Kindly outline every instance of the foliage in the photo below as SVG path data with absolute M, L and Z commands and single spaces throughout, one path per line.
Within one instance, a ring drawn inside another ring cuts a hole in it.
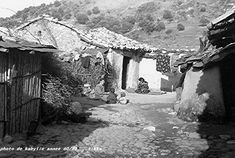
M 71 18 L 72 16 L 72 14 L 70 13 L 66 13 L 63 18 L 63 19 L 67 20 Z
M 139 17 L 139 24 L 138 24 L 146 33 L 150 34 L 154 31 L 160 31 L 165 29 L 165 24 L 162 22 L 155 23 L 157 22 L 155 22 L 153 17 L 149 14 L 147 14 L 147 15 Z
M 56 108 L 61 108 L 65 105 L 68 105 L 68 99 L 71 95 L 71 90 L 73 89 L 67 85 L 63 84 L 60 78 L 51 76 L 52 75 L 48 75 L 46 79 L 45 78 L 42 87 L 42 97 L 46 103 L 50 104 L 51 105 Z
M 63 15 L 64 17 L 64 12 L 61 8 L 57 10 L 55 9 L 54 8 L 51 12 L 51 16 L 54 18 L 59 19 L 57 20 L 62 20 Z
M 173 15 L 172 15 L 171 11 L 167 10 L 164 10 L 163 14 L 163 18 L 166 19 L 171 20 L 169 19 L 173 19 Z
M 166 26 L 165 28 L 165 23 L 164 22 L 160 22 L 156 25 L 155 30 L 156 31 L 160 31 L 165 30 Z
M 88 10 L 87 13 L 87 15 L 92 15 L 92 11 Z
M 75 15 L 77 22 L 81 24 L 86 24 L 89 20 L 88 16 L 85 14 L 79 13 Z
M 124 34 L 125 33 L 130 32 L 134 25 L 135 24 L 130 23 L 126 21 L 122 21 L 121 26 L 121 28 L 120 32 Z M 116 29 L 118 29 L 117 27 Z
M 58 7 L 62 4 L 58 1 L 55 1 L 54 4 L 55 7 Z
M 200 12 L 206 12 L 206 6 L 205 8 L 204 6 L 200 8 Z
M 177 29 L 178 31 L 182 31 L 185 30 L 185 26 L 183 24 L 179 23 L 178 25 L 177 23 Z
M 87 24 L 90 28 L 92 28 L 97 27 L 98 23 L 106 18 L 104 16 L 103 14 L 100 15 L 95 17 L 91 19 L 90 20 Z
M 164 32 L 169 35 L 170 34 L 174 31 L 172 29 L 168 29 Z
M 7 18 L 8 19 L 1 20 L 0 25 L 0 27 L 3 27 L 12 28 L 16 26 L 19 26 L 20 25 L 20 21 L 18 20 Z
M 100 12 L 100 11 L 98 7 L 94 7 L 92 10 L 93 14 L 99 14 Z
M 134 25 L 136 22 L 136 21 L 135 17 L 131 16 L 128 16 L 124 18 L 123 21 L 125 21 L 129 23 Z
M 201 27 L 202 26 L 207 26 L 205 25 L 209 24 L 210 21 L 204 16 L 202 16 L 199 21 Z
M 147 2 L 149 3 L 145 3 L 138 7 L 137 11 L 139 14 L 143 14 L 147 12 L 147 13 L 151 13 L 157 10 L 157 8 L 154 2 Z
M 112 16 L 105 16 L 104 14 L 100 14 L 99 16 L 92 18 L 88 23 L 87 21 L 87 26 L 91 28 L 104 27 L 112 31 L 119 33 L 125 33 L 131 30 L 134 25 L 130 23 L 125 21 L 126 20 L 121 21 L 116 18 Z

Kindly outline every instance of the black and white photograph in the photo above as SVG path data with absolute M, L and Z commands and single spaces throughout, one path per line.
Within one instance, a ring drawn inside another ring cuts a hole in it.
M 0 0 L 0 158 L 235 158 L 235 0 Z

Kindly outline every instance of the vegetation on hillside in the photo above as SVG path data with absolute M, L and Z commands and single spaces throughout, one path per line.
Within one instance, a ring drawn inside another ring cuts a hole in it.
M 215 0 L 217 1 L 210 0 L 206 1 L 200 0 L 174 0 L 170 1 L 162 0 L 153 1 L 141 0 L 132 0 L 125 2 L 127 4 L 126 8 L 123 8 L 124 4 L 119 8 L 112 9 L 112 5 L 110 8 L 102 8 L 101 4 L 106 2 L 108 0 L 72 0 L 68 1 L 62 0 L 47 5 L 42 3 L 40 6 L 32 6 L 19 11 L 11 17 L 7 18 L 0 18 L 0 26 L 11 28 L 19 26 L 19 25 L 39 16 L 45 14 L 49 15 L 59 20 L 68 21 L 76 25 L 83 25 L 90 28 L 105 27 L 110 30 L 119 33 L 124 34 L 131 38 L 146 42 L 151 44 L 159 42 L 163 40 L 180 38 L 180 35 L 185 36 L 189 36 L 187 31 L 193 33 L 190 38 L 195 38 L 197 32 L 200 32 L 194 28 L 204 28 L 209 22 L 209 21 L 220 15 L 232 6 L 232 1 L 230 0 L 222 1 L 224 0 Z M 118 0 L 115 4 L 119 1 L 125 3 L 122 1 Z

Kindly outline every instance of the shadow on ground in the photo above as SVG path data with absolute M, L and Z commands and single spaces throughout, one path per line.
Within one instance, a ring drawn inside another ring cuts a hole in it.
M 202 138 L 206 139 L 209 147 L 207 150 L 203 151 L 199 157 L 202 158 L 234 158 L 235 156 L 235 123 L 231 123 L 222 125 L 220 124 L 201 123 L 199 124 L 197 133 L 198 132 Z

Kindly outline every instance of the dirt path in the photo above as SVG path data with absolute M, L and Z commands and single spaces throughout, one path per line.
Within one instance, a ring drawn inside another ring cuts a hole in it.
M 213 125 L 194 123 L 188 123 L 177 119 L 176 114 L 172 111 L 172 107 L 174 100 L 174 93 L 162 95 L 149 95 L 129 94 L 128 96 L 132 103 L 126 105 L 114 104 L 105 104 L 95 101 L 89 101 L 84 98 L 74 98 L 87 105 L 85 106 L 92 114 L 89 120 L 86 124 L 68 124 L 58 125 L 54 124 L 45 127 L 41 125 L 38 130 L 39 134 L 26 141 L 17 141 L 10 145 L 13 147 L 22 146 L 23 150 L 18 152 L 0 152 L 0 157 L 6 156 L 17 157 L 67 157 L 95 157 L 93 158 L 106 157 L 108 158 L 113 157 L 163 157 L 178 158 L 187 157 L 234 157 L 235 147 L 235 127 L 232 125 Z M 29 151 L 31 146 L 31 149 L 36 151 Z

